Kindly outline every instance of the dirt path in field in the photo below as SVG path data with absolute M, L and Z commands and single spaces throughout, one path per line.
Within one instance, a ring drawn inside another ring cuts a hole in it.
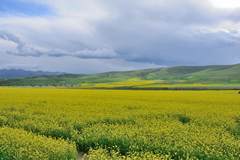
M 85 154 L 81 152 L 79 153 L 78 154 L 77 160 L 85 160 L 84 155 Z

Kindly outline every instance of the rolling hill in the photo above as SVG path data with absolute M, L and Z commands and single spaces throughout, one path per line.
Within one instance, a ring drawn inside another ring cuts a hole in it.
M 6 79 L 0 80 L 0 85 L 3 86 L 65 86 L 86 87 L 107 86 L 105 85 L 112 86 L 116 85 L 123 86 L 129 86 L 131 83 L 131 86 L 152 86 L 160 84 L 200 84 L 202 85 L 207 84 L 236 85 L 240 84 L 240 63 L 235 65 L 225 65 L 203 66 L 184 66 L 164 68 L 150 69 L 132 71 L 118 72 L 110 72 L 97 74 L 85 75 L 78 75 L 70 74 L 56 75 L 40 76 L 28 77 L 12 79 Z

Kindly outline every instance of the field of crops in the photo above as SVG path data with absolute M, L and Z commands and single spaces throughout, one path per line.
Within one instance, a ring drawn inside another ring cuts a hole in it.
M 240 160 L 240 95 L 235 91 L 131 91 L 64 89 L 0 88 L 0 160 L 73 160 L 77 159 L 98 160 L 118 159 L 123 160 L 139 159 L 148 160 L 168 160 L 172 159 L 179 160 Z
M 81 83 L 79 87 L 77 86 L 78 88 L 85 89 L 115 89 L 130 90 L 128 89 L 135 90 L 231 90 L 240 90 L 240 84 L 238 83 L 232 83 L 226 84 L 222 83 L 216 84 L 218 83 L 185 83 L 180 81 L 176 83 L 177 82 L 170 83 L 166 81 L 156 80 L 146 80 L 132 79 L 128 81 L 115 82 L 101 83 Z

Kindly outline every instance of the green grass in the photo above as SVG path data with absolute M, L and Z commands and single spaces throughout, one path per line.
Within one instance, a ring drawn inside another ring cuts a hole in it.
M 68 75 L 52 76 L 34 77 L 15 79 L 4 80 L 0 80 L 0 85 L 3 86 L 59 86 L 76 87 L 88 85 L 96 85 L 100 83 L 115 83 L 117 82 L 154 81 L 157 83 L 161 82 L 161 84 L 207 84 L 236 85 L 240 85 L 240 65 L 229 65 L 223 66 L 189 66 L 177 67 L 154 69 L 150 69 L 133 71 L 121 72 L 113 72 L 97 74 L 89 75 Z

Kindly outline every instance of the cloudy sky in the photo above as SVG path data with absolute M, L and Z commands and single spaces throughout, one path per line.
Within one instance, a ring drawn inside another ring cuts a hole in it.
M 127 70 L 165 66 L 188 65 L 229 64 L 240 63 L 240 0 L 125 0 L 19 0 L 1 0 L 0 7 L 0 68 L 16 68 L 20 69 L 52 71 L 79 73 L 91 73 L 118 70 Z

